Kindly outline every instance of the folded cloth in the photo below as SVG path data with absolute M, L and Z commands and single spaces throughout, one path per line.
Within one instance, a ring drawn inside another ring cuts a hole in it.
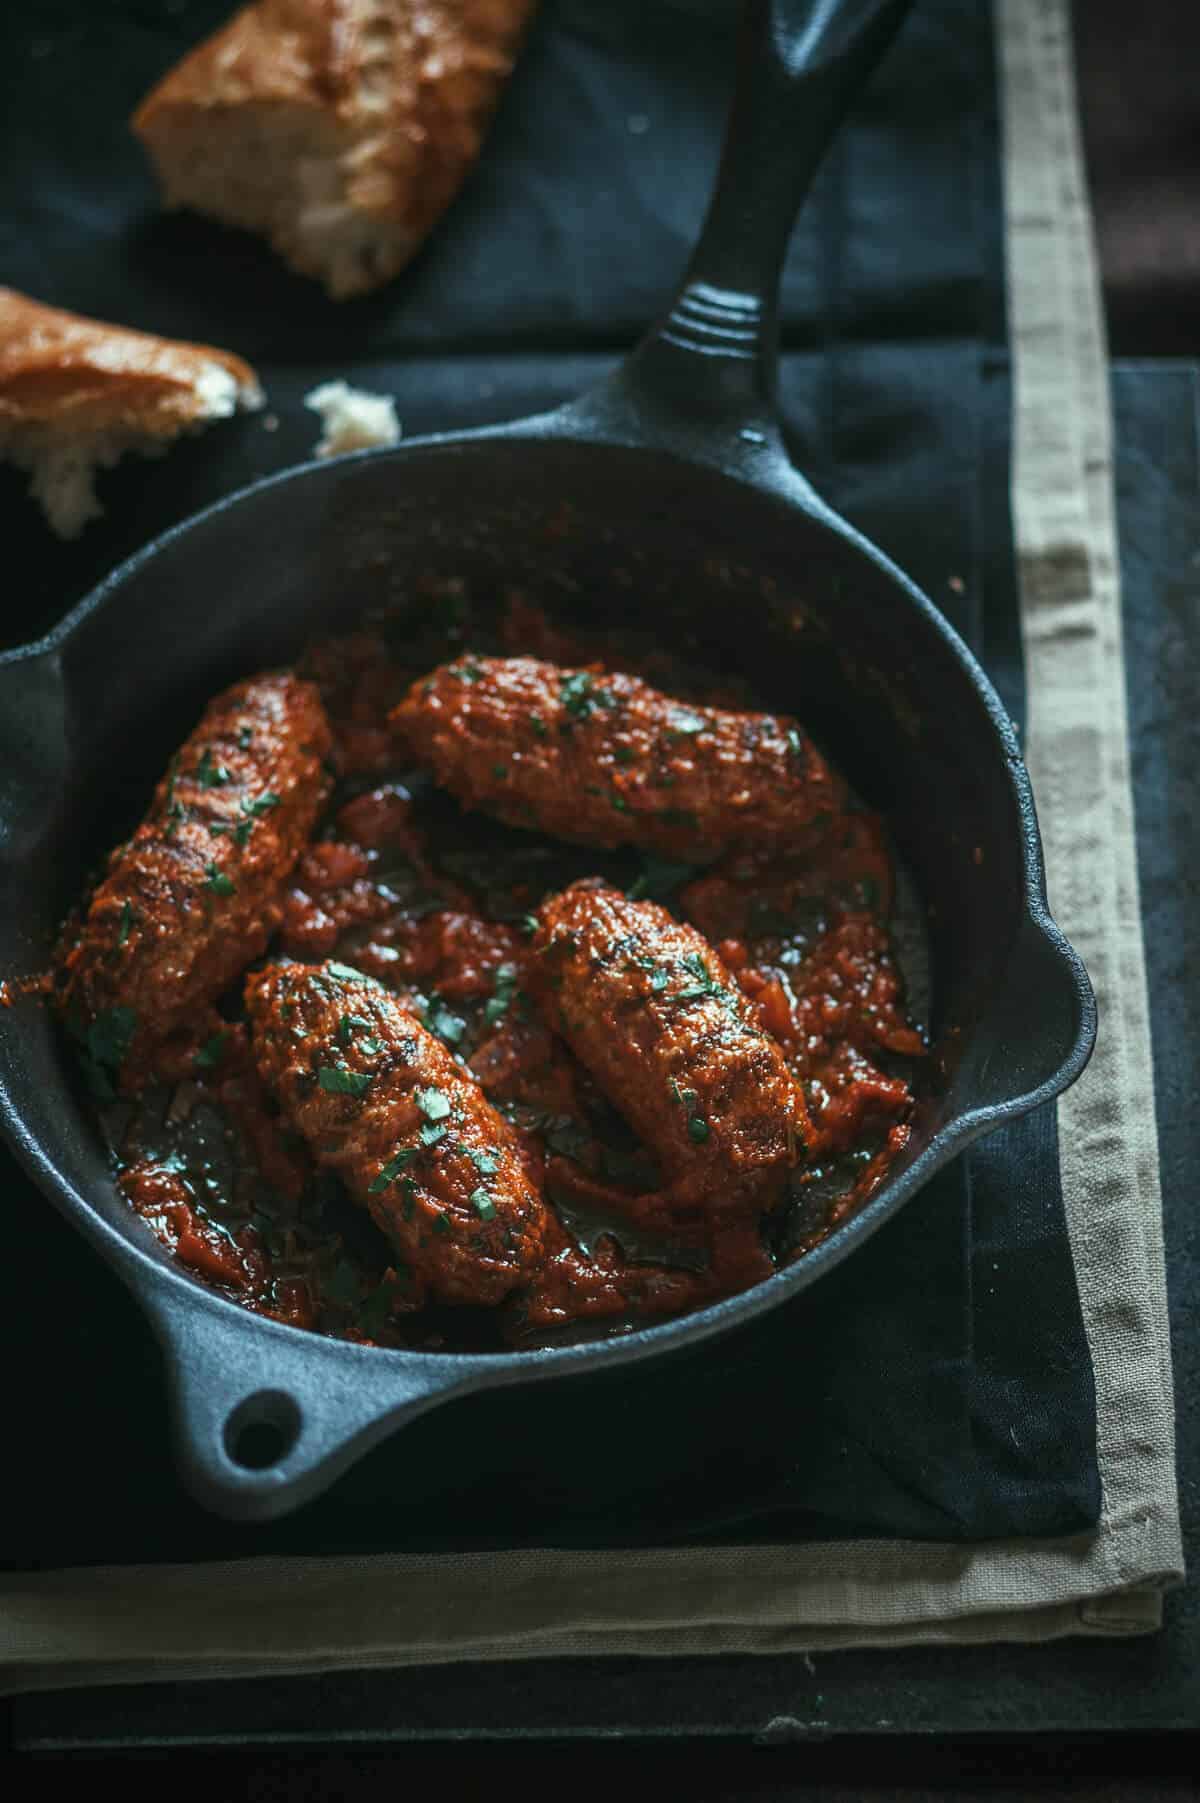
M 0 1586 L 0 1687 L 15 1690 L 152 1679 L 300 1672 L 554 1655 L 764 1653 L 923 1642 L 975 1642 L 1144 1633 L 1159 1625 L 1162 1593 L 1182 1579 L 1152 1071 L 1134 845 L 1119 604 L 1106 355 L 1074 100 L 1067 0 L 1000 0 L 997 17 L 1004 110 L 1010 301 L 1015 362 L 1013 503 L 1026 671 L 1029 763 L 1038 797 L 1054 913 L 1088 961 L 1103 1023 L 1097 1053 L 1085 1077 L 1059 1103 L 1063 1195 L 1096 1384 L 1097 1442 L 1104 1506 L 1096 1529 L 1064 1538 L 951 1545 L 883 1540 L 608 1551 L 559 1549 L 82 1568 L 7 1577 Z

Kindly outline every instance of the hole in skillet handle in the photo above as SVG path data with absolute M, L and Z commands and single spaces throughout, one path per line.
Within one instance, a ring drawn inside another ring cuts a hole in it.
M 371 1447 L 426 1410 L 451 1397 L 509 1377 L 513 1359 L 390 1352 L 323 1337 L 265 1319 L 207 1293 L 187 1277 L 157 1264 L 147 1267 L 139 1259 L 138 1294 L 153 1323 L 165 1353 L 177 1462 L 182 1481 L 198 1503 L 229 1520 L 252 1522 L 276 1519 L 314 1499 Z
M 296 1400 L 286 1392 L 275 1390 L 261 1390 L 247 1397 L 233 1409 L 226 1419 L 223 1438 L 226 1451 L 235 1465 L 253 1471 L 265 1470 L 280 1463 L 293 1448 L 298 1440 L 303 1422 L 302 1412 Z

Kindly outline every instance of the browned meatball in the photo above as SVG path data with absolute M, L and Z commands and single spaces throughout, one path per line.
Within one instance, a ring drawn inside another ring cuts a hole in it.
M 533 827 L 561 838 L 602 847 L 630 844 L 680 858 L 707 858 L 733 845 L 792 842 L 841 808 L 844 786 L 796 723 L 790 718 L 679 703 L 630 675 L 571 669 L 529 658 L 462 658 L 416 683 L 390 719 L 409 746 L 459 800 L 518 826 Z
M 427 1292 L 448 1303 L 491 1305 L 501 1301 L 542 1264 L 548 1225 L 546 1208 L 526 1169 L 520 1137 L 441 1042 L 421 1026 L 390 990 L 344 964 L 317 965 L 278 965 L 251 976 L 246 993 L 254 1053 L 261 1076 L 277 1097 L 289 1122 L 304 1137 L 318 1163 L 336 1172 L 398 1250 L 413 1301 Z
M 288 674 L 271 674 L 240 682 L 217 697 L 167 769 L 146 817 L 129 841 L 111 853 L 107 874 L 94 893 L 78 934 L 65 946 L 59 962 L 60 1000 L 73 1030 L 88 1046 L 94 1070 L 106 1081 L 119 1071 L 120 1087 L 130 1092 L 213 1029 L 209 1007 L 249 961 L 261 954 L 280 919 L 281 891 L 329 791 L 324 761 L 330 746 L 329 726 L 315 686 Z
M 804 1100 L 778 1046 L 759 1025 L 753 1008 L 703 936 L 652 901 L 634 902 L 596 879 L 585 879 L 543 902 L 533 943 L 535 971 L 531 979 L 548 1021 L 564 1038 L 617 1108 L 659 1159 L 671 1205 L 696 1208 L 712 1219 L 771 1204 L 787 1171 L 805 1150 L 810 1133 Z

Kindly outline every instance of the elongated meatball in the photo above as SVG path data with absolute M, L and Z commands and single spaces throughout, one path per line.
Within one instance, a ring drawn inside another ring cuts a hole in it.
M 282 889 L 330 788 L 323 761 L 330 747 L 329 727 L 315 686 L 288 674 L 271 674 L 240 682 L 217 697 L 167 769 L 146 817 L 128 842 L 113 852 L 78 933 L 59 959 L 60 998 L 69 1023 L 88 1048 L 93 1070 L 131 1094 L 161 1065 L 211 1031 L 210 1006 L 248 962 L 262 953 L 281 916 Z
M 320 1164 L 334 1171 L 396 1247 L 414 1301 L 427 1292 L 449 1303 L 491 1305 L 501 1301 L 542 1264 L 548 1225 L 547 1210 L 526 1169 L 520 1137 L 441 1042 L 423 1028 L 392 993 L 374 980 L 342 964 L 272 966 L 250 977 L 245 995 L 259 1072 Z
M 407 744 L 459 800 L 518 826 L 532 827 L 565 839 L 602 847 L 630 844 L 680 858 L 707 858 L 735 844 L 791 842 L 838 811 L 844 799 L 843 785 L 795 722 L 785 717 L 682 704 L 631 676 L 570 669 L 528 658 L 464 657 L 415 684 L 390 719 Z
M 781 1179 L 806 1149 L 810 1134 L 804 1100 L 778 1046 L 758 1024 L 754 1009 L 703 936 L 652 901 L 635 902 L 596 879 L 585 879 L 542 903 L 533 942 L 535 973 L 531 979 L 544 1013 L 659 1161 L 672 1204 L 700 1208 L 710 1219 L 744 1212 L 749 1205 L 770 1206 Z

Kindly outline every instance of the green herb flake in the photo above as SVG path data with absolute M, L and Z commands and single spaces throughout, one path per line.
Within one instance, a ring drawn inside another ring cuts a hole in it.
M 560 688 L 559 698 L 565 709 L 577 720 L 585 720 L 597 705 L 612 709 L 616 704 L 614 697 L 596 684 L 590 672 L 584 670 L 574 672 L 564 678 Z
M 360 983 L 372 987 L 382 987 L 378 980 L 355 968 L 338 962 L 328 961 L 323 968 L 330 975 L 340 980 Z
M 205 886 L 209 891 L 224 897 L 230 896 L 236 892 L 236 887 L 229 877 L 222 873 L 214 862 L 210 861 L 206 867 L 206 876 L 207 880 Z
M 209 788 L 223 786 L 230 781 L 230 773 L 226 766 L 214 762 L 210 747 L 205 749 L 193 773 L 196 781 L 203 786 Z
M 518 973 L 516 965 L 510 962 L 505 962 L 496 968 L 493 978 L 493 994 L 486 1005 L 484 1012 L 485 1023 L 489 1026 L 497 1025 L 506 1015 L 515 995 Z
M 435 1122 L 444 1120 L 451 1114 L 451 1103 L 442 1091 L 434 1086 L 416 1090 L 415 1099 L 418 1107 L 428 1121 Z
M 788 729 L 786 736 L 790 754 L 797 763 L 802 763 L 804 754 L 804 741 L 801 733 L 795 727 Z
M 253 736 L 253 727 L 248 723 L 244 723 L 239 729 L 237 742 L 240 749 L 245 750 L 250 748 Z
M 613 793 L 611 797 L 612 806 L 618 811 L 625 812 L 629 811 L 628 803 L 624 796 L 618 793 Z
M 498 1153 L 487 1149 L 480 1149 L 474 1150 L 461 1146 L 459 1150 L 465 1150 L 468 1157 L 482 1175 L 492 1175 L 501 1168 L 502 1160 Z
M 420 1128 L 419 1137 L 422 1146 L 430 1147 L 436 1144 L 444 1138 L 448 1130 L 445 1124 L 426 1123 Z
M 193 1065 L 199 1069 L 213 1069 L 221 1062 L 229 1035 L 228 1031 L 222 1030 L 207 1040 L 193 1056 Z
M 118 947 L 123 947 L 128 939 L 135 917 L 135 912 L 129 900 L 125 900 L 122 906 L 116 943 Z
M 405 1168 L 417 1155 L 416 1148 L 402 1148 L 388 1161 L 384 1164 L 369 1186 L 368 1193 L 376 1194 L 381 1192 L 397 1179 Z
M 349 1044 L 355 1032 L 363 1030 L 369 1027 L 372 1023 L 366 1018 L 358 1015 L 342 1014 L 339 1020 L 336 1036 L 340 1044 L 345 1045 Z
M 626 766 L 630 765 L 636 761 L 636 754 L 633 748 L 621 742 L 614 747 L 614 756 L 617 763 Z
M 484 673 L 481 665 L 473 660 L 465 659 L 451 666 L 450 673 L 467 683 L 475 683 L 481 680 Z
M 432 1228 L 434 1232 L 444 1235 L 451 1233 L 451 1225 L 448 1219 L 444 1213 L 439 1213 L 434 1218 L 432 1224 Z
M 669 716 L 668 725 L 671 733 L 678 736 L 692 736 L 704 730 L 706 723 L 701 716 L 685 711 L 675 711 Z
M 521 917 L 520 924 L 527 935 L 531 936 L 537 931 L 539 923 L 537 917 L 531 913 L 527 913 Z
M 451 1046 L 460 1044 L 466 1030 L 466 1021 L 454 1013 L 437 998 L 433 998 L 428 1005 L 425 1015 L 425 1023 L 428 1029 L 435 1034 L 445 1043 Z
M 698 1144 L 704 1143 L 710 1136 L 710 1129 L 708 1123 L 702 1118 L 698 1116 L 692 1116 L 688 1122 L 688 1133 L 691 1140 Z
M 531 726 L 536 736 L 540 739 L 546 739 L 549 730 L 543 718 L 538 713 L 532 713 L 529 717 Z
M 484 1220 L 491 1220 L 496 1214 L 496 1205 L 484 1187 L 477 1187 L 470 1195 L 469 1200 L 479 1217 Z
M 321 1089 L 331 1094 L 345 1094 L 360 1098 L 367 1092 L 373 1080 L 372 1074 L 366 1073 L 358 1073 L 339 1067 L 321 1066 L 318 1071 L 318 1082 Z

